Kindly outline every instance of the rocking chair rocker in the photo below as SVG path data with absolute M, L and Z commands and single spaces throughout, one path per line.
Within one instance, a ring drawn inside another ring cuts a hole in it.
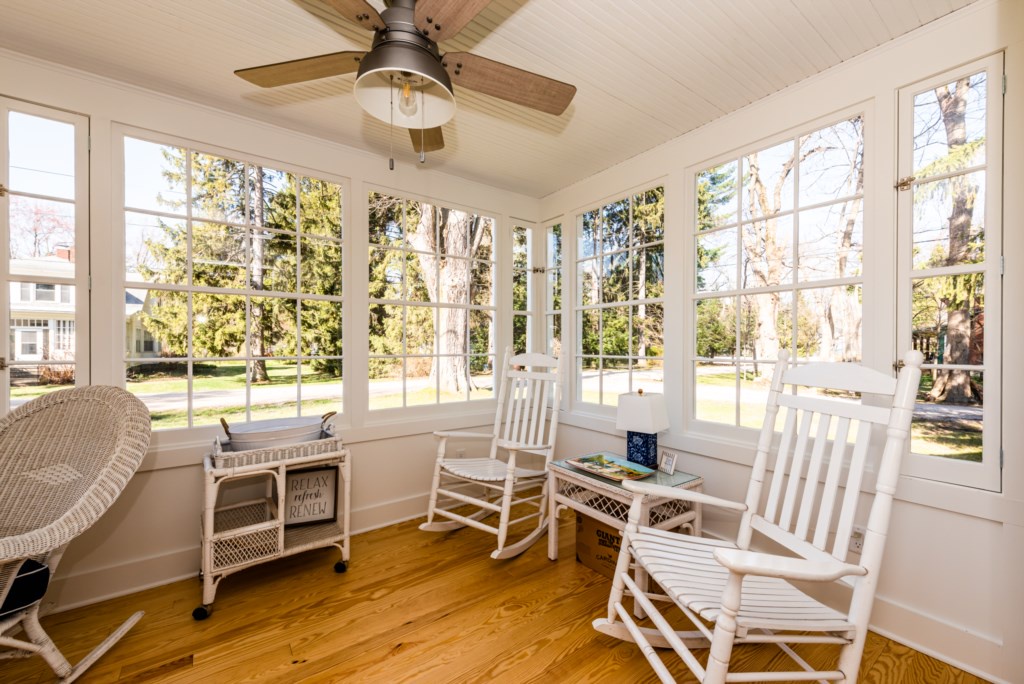
M 497 535 L 497 548 L 490 556 L 495 559 L 511 558 L 525 551 L 547 530 L 549 516 L 546 507 L 547 467 L 553 456 L 559 416 L 561 371 L 560 361 L 550 356 L 534 353 L 511 356 L 511 349 L 506 349 L 494 426 L 491 433 L 463 432 L 434 432 L 439 441 L 426 523 L 420 526 L 420 530 L 441 532 L 468 526 Z M 454 439 L 490 442 L 485 456 L 452 459 L 446 453 L 449 441 Z M 506 546 L 509 526 L 537 517 L 537 526 L 522 540 Z M 543 457 L 543 464 L 533 468 L 523 467 L 516 462 L 522 452 Z M 512 508 L 521 505 L 536 510 L 510 521 Z M 496 526 L 481 521 L 495 512 L 500 517 Z M 464 514 L 453 509 L 466 506 L 478 509 Z M 508 452 L 507 462 L 498 458 L 499 448 Z M 546 419 L 549 399 L 553 408 L 550 422 Z M 435 522 L 435 515 L 449 519 L 444 522 Z
M 631 482 L 624 485 L 635 493 L 617 564 L 606 617 L 593 621 L 596 630 L 638 644 L 662 682 L 675 681 L 654 647 L 671 648 L 700 681 L 709 684 L 738 681 L 820 680 L 856 683 L 878 578 L 900 464 L 910 426 L 923 356 L 912 350 L 898 379 L 855 364 L 813 364 L 788 368 L 788 353 L 781 353 L 775 370 L 744 504 L 693 492 Z M 645 493 L 738 510 L 742 515 L 735 543 L 639 527 L 640 499 Z M 734 672 L 729 664 L 734 644 L 775 643 L 803 669 L 789 672 Z M 835 670 L 814 670 L 788 644 L 836 644 L 842 646 Z M 838 582 L 851 589 L 848 605 L 833 609 L 798 589 L 792 580 L 821 585 Z M 872 497 L 860 558 L 846 559 L 859 503 Z M 698 631 L 678 632 L 654 606 L 655 600 L 677 605 Z M 872 432 L 886 433 L 874 483 L 865 478 Z M 624 595 L 631 595 L 653 620 L 654 628 L 638 626 L 622 604 Z M 755 532 L 787 550 L 786 555 L 753 551 L 751 542 Z M 833 391 L 885 397 L 886 405 L 837 399 Z M 663 593 L 643 593 L 630 573 L 631 566 L 648 577 Z M 776 441 L 775 426 L 780 406 L 786 410 L 781 438 Z M 762 487 L 769 465 L 774 470 L 763 507 Z M 711 647 L 705 666 L 690 650 Z M 784 391 L 784 387 L 813 388 L 800 393 Z

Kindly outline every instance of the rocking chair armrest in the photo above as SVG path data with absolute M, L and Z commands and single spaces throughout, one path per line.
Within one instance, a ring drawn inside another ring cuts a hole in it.
M 647 495 L 659 498 L 668 498 L 721 507 L 739 511 L 747 511 L 746 504 L 725 499 L 690 490 L 633 481 L 624 481 L 622 484 L 625 489 L 632 492 L 636 495 Z
M 795 580 L 825 582 L 832 581 L 848 575 L 866 575 L 867 571 L 865 567 L 845 563 L 834 559 L 812 560 L 755 552 L 739 549 L 720 548 L 714 551 L 714 557 L 722 565 L 731 571 L 745 575 L 751 575 L 780 578 L 788 580 Z
M 465 431 L 434 431 L 434 436 L 438 438 L 445 439 L 451 438 L 482 439 L 491 440 L 495 436 L 491 433 L 484 433 Z

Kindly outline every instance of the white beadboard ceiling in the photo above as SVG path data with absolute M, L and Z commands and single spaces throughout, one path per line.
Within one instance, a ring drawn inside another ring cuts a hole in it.
M 456 37 L 441 44 L 442 51 L 467 51 L 577 85 L 577 95 L 565 114 L 555 117 L 456 87 L 457 113 L 444 127 L 445 149 L 427 155 L 427 166 L 535 197 L 544 196 L 908 32 L 974 1 L 960 0 L 495 0 Z M 235 69 L 338 51 L 369 49 L 372 34 L 340 18 L 321 0 L 0 0 L 0 46 L 388 156 L 388 126 L 363 113 L 352 97 L 353 74 L 272 89 L 259 89 L 232 75 Z M 415 162 L 407 132 L 395 129 L 395 157 Z

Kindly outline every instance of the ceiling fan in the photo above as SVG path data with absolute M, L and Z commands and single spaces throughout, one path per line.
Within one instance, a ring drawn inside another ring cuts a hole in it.
M 577 92 L 575 86 L 465 52 L 440 53 L 437 43 L 456 36 L 491 0 L 390 0 L 380 14 L 367 0 L 325 0 L 339 15 L 375 33 L 369 52 L 345 51 L 238 70 L 233 73 L 260 87 L 272 87 L 357 72 L 354 95 L 361 107 L 371 115 L 392 125 L 409 129 L 413 145 L 423 162 L 425 152 L 443 149 L 444 143 L 440 126 L 452 118 L 455 108 L 453 84 L 550 114 L 561 115 Z

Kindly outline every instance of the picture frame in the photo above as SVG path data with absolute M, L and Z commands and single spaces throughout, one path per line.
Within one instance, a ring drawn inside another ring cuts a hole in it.
M 660 457 L 658 465 L 658 470 L 667 474 L 672 474 L 675 470 L 675 465 L 677 460 L 678 454 L 667 451 L 662 451 Z
M 284 527 L 289 527 L 337 521 L 338 469 L 333 466 L 298 470 L 289 470 L 286 474 L 284 501 Z

